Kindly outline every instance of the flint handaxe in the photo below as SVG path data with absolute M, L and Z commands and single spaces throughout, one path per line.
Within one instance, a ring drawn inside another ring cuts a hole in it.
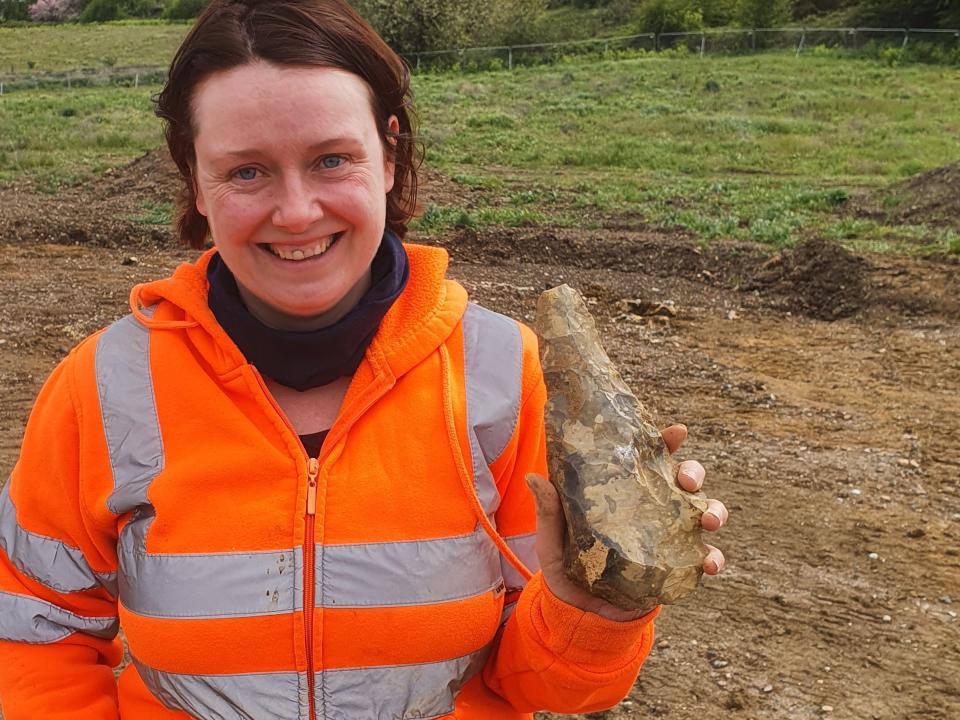
M 684 492 L 676 483 L 676 466 L 647 408 L 633 395 L 604 351 L 593 319 L 579 293 L 566 285 L 542 292 L 537 305 L 536 325 L 548 398 L 545 413 L 549 478 L 558 491 L 566 520 L 564 563 L 568 577 L 588 592 L 626 610 L 650 610 L 658 604 L 673 604 L 696 589 L 707 550 L 701 539 L 700 517 L 707 507 L 704 495 Z

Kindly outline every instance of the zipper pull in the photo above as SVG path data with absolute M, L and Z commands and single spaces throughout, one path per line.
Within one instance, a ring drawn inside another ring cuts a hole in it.
M 308 515 L 314 515 L 316 511 L 316 503 L 318 479 L 319 467 L 319 461 L 311 456 L 308 460 L 308 481 L 307 512 Z

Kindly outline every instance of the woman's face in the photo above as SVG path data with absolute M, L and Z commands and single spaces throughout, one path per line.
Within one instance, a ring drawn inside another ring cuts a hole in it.
M 334 323 L 354 306 L 370 285 L 370 265 L 380 243 L 385 228 L 386 196 L 394 183 L 394 166 L 384 150 L 372 110 L 369 87 L 359 77 L 341 70 L 321 67 L 288 67 L 260 61 L 211 75 L 198 85 L 192 99 L 197 210 L 207 218 L 215 245 L 237 281 L 250 312 L 267 324 L 282 329 L 307 330 Z M 397 118 L 390 118 L 390 130 L 397 132 Z

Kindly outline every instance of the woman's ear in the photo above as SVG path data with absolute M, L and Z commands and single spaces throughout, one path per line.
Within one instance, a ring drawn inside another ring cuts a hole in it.
M 384 171 L 384 181 L 385 193 L 389 193 L 394 186 L 396 165 L 395 157 L 396 153 L 397 137 L 400 131 L 399 121 L 396 115 L 391 115 L 387 121 L 386 134 L 388 143 L 392 146 L 385 154 Z

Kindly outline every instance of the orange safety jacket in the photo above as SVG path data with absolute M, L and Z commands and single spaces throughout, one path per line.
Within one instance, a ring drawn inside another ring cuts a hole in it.
M 410 281 L 386 316 L 355 375 L 319 457 L 310 459 L 258 374 L 216 322 L 206 302 L 208 254 L 166 279 L 133 288 L 132 313 L 83 342 L 57 367 L 38 397 L 27 427 L 19 460 L 0 497 L 0 697 L 6 720 L 215 718 L 377 720 L 419 718 L 520 719 L 539 709 L 582 713 L 613 705 L 628 692 L 653 640 L 652 614 L 631 623 L 612 622 L 562 603 L 528 567 L 535 567 L 535 511 L 524 477 L 529 472 L 545 473 L 544 390 L 533 333 L 516 322 L 469 303 L 464 288 L 445 278 L 447 255 L 442 250 L 409 245 Z M 123 659 L 117 626 L 123 626 L 132 661 L 115 682 L 111 668 Z

